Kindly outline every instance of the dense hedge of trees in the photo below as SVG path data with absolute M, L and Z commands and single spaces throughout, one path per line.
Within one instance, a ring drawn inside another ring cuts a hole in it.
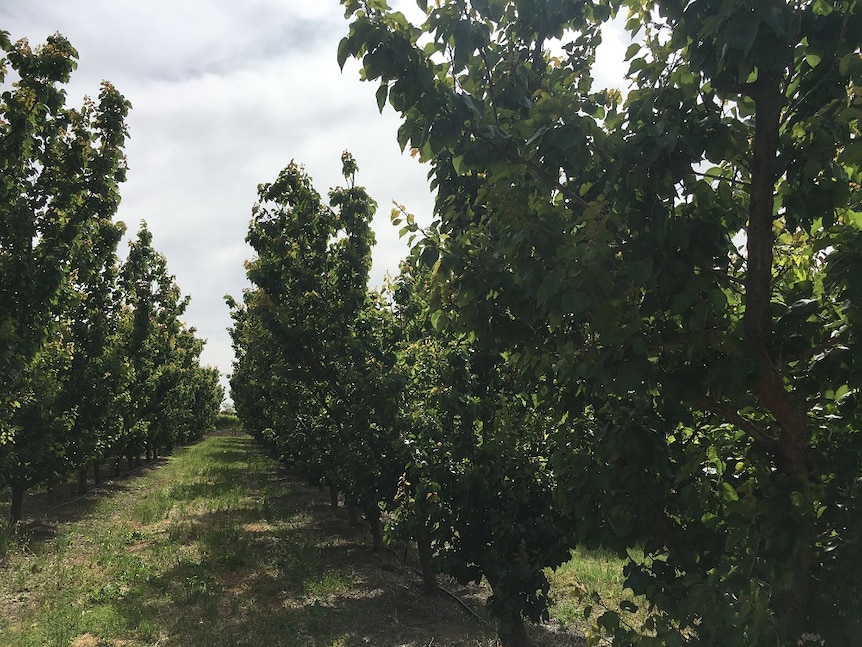
M 367 276 L 369 199 L 351 183 L 322 202 L 299 167 L 291 165 L 274 185 L 264 185 L 248 238 L 258 255 L 248 266 L 253 287 L 233 309 L 237 363 L 231 386 L 238 414 L 250 431 L 308 474 L 341 489 L 373 519 L 385 511 L 392 536 L 417 541 L 429 587 L 437 570 L 465 580 L 487 578 L 504 645 L 528 644 L 523 620 L 547 615 L 545 568 L 562 563 L 573 545 L 604 546 L 627 558 L 626 584 L 648 601 L 650 619 L 638 634 L 611 608 L 598 621 L 619 645 L 844 645 L 862 642 L 860 528 L 862 239 L 862 7 L 842 0 L 748 2 L 599 0 L 453 0 L 420 4 L 427 19 L 417 26 L 379 0 L 344 0 L 351 27 L 337 57 L 361 59 L 364 79 L 379 82 L 378 104 L 390 104 L 403 118 L 397 139 L 427 163 L 436 194 L 435 221 L 423 230 L 405 213 L 393 216 L 415 246 L 385 297 L 362 289 Z M 628 93 L 594 87 L 592 68 L 602 25 L 622 14 L 632 37 Z
M 125 455 L 131 464 L 145 452 L 148 458 L 198 436 L 213 426 L 223 395 L 216 370 L 199 366 L 203 342 L 179 318 L 187 305 L 143 223 L 126 261 L 119 263 L 116 250 L 126 227 L 114 220 L 126 171 L 124 145 L 129 104 L 111 84 L 104 81 L 97 100 L 86 99 L 80 110 L 66 107 L 64 86 L 76 66 L 77 53 L 66 39 L 57 34 L 35 49 L 25 39 L 14 43 L 0 30 L 0 85 L 0 329 L 0 485 L 11 492 L 10 519 L 20 519 L 24 492 L 32 487 L 55 484 L 78 470 L 80 488 L 86 487 L 88 465 L 98 481 L 100 461 Z

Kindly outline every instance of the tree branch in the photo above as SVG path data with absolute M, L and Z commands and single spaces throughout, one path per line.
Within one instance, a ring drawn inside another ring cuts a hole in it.
M 691 401 L 695 406 L 718 416 L 737 427 L 746 433 L 774 457 L 777 452 L 778 440 L 764 431 L 750 419 L 742 415 L 737 411 L 713 398 L 707 396 L 703 396 Z
M 728 183 L 745 187 L 749 187 L 752 185 L 749 181 L 733 179 L 692 170 L 692 174 L 696 176 L 701 177 L 712 180 L 723 181 Z

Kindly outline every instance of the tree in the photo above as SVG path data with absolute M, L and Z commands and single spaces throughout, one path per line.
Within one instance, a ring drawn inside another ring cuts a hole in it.
M 351 31 L 339 47 L 339 61 L 361 58 L 364 78 L 380 81 L 377 98 L 403 115 L 397 139 L 430 164 L 438 218 L 422 257 L 434 265 L 441 292 L 458 301 L 453 324 L 488 340 L 536 376 L 537 400 L 552 416 L 568 416 L 570 440 L 552 456 L 562 483 L 558 504 L 571 513 L 581 541 L 623 549 L 640 543 L 647 555 L 627 568 L 628 584 L 651 601 L 653 637 L 634 637 L 611 612 L 601 620 L 621 640 L 652 644 L 794 644 L 820 636 L 830 644 L 850 644 L 860 638 L 858 566 L 860 426 L 859 412 L 860 200 L 860 111 L 862 12 L 857 2 L 695 2 L 445 1 L 428 8 L 420 28 L 378 1 L 345 0 Z M 594 89 L 591 69 L 602 24 L 617 10 L 628 10 L 630 87 L 625 101 L 617 90 Z
M 349 186 L 333 189 L 325 206 L 304 170 L 294 162 L 284 169 L 275 182 L 260 185 L 247 240 L 256 251 L 256 257 L 247 263 L 247 275 L 256 288 L 245 293 L 242 308 L 230 299 L 235 325 L 232 332 L 238 360 L 232 383 L 232 394 L 243 423 L 269 441 L 282 458 L 312 478 L 344 492 L 350 506 L 361 506 L 369 519 L 376 549 L 382 546 L 380 502 L 392 496 L 401 466 L 396 453 L 394 417 L 390 396 L 398 384 L 388 373 L 394 361 L 391 312 L 367 287 L 374 237 L 369 225 L 376 206 L 363 189 L 353 184 L 358 165 L 346 151 L 342 156 L 343 172 Z
M 118 283 L 120 266 L 115 252 L 126 227 L 106 219 L 88 246 L 89 271 L 79 268 L 74 281 L 74 302 L 70 310 L 67 341 L 71 349 L 71 361 L 62 396 L 65 410 L 75 411 L 74 423 L 68 434 L 66 454 L 70 465 L 79 469 L 79 494 L 85 494 L 88 466 L 92 463 L 95 482 L 100 480 L 100 463 L 114 447 L 123 432 L 123 412 L 127 408 L 129 373 L 127 360 L 122 356 L 120 329 L 123 303 Z
M 234 354 L 233 371 L 230 378 L 230 390 L 237 416 L 242 423 L 243 429 L 254 436 L 258 443 L 266 447 L 271 454 L 278 455 L 278 448 L 273 435 L 274 418 L 269 402 L 269 387 L 272 383 L 274 357 L 277 353 L 278 347 L 262 323 L 260 308 L 265 308 L 265 294 L 259 289 L 245 290 L 242 305 L 228 294 L 225 298 L 230 310 L 233 323 L 230 332 Z
M 45 342 L 20 379 L 15 409 L 9 417 L 15 433 L 15 438 L 0 449 L 0 468 L 4 484 L 10 488 L 11 500 L 9 515 L 10 524 L 17 523 L 21 518 L 24 495 L 29 488 L 42 484 L 55 482 L 68 474 L 72 467 L 66 454 L 68 437 L 74 423 L 75 410 L 64 407 L 63 392 L 71 362 L 71 348 L 62 339 Z
M 531 377 L 504 356 L 494 353 L 475 334 L 461 334 L 441 325 L 430 305 L 433 287 L 430 273 L 415 253 L 403 266 L 395 283 L 394 302 L 403 337 L 396 371 L 405 377 L 402 441 L 410 450 L 392 512 L 391 533 L 404 539 L 416 539 L 426 587 L 436 589 L 434 570 L 445 572 L 463 583 L 487 578 L 493 592 L 490 603 L 504 645 L 530 644 L 523 617 L 536 621 L 547 619 L 549 585 L 544 570 L 567 561 L 571 544 L 571 525 L 555 508 L 552 495 L 557 483 L 546 457 L 552 452 L 554 422 L 532 407 Z
M 126 419 L 125 452 L 130 462 L 144 451 L 148 460 L 158 455 L 163 449 L 169 451 L 177 444 L 197 437 L 213 427 L 223 395 L 216 370 L 201 367 L 199 362 L 204 342 L 196 337 L 194 328 L 188 328 L 180 319 L 191 299 L 182 295 L 173 275 L 168 272 L 166 258 L 152 247 L 152 235 L 143 221 L 136 240 L 131 243 L 129 254 L 120 274 L 127 306 L 123 329 L 124 347 L 131 364 L 132 378 L 129 387 L 130 404 Z
M 58 34 L 48 38 L 45 44 L 33 50 L 25 39 L 12 44 L 7 32 L 0 32 L 0 83 L 4 83 L 0 101 L 0 300 L 4 305 L 0 313 L 0 461 L 3 465 L 1 479 L 12 487 L 12 520 L 18 520 L 24 489 L 57 475 L 67 462 L 64 453 L 75 410 L 64 405 L 61 395 L 73 350 L 68 344 L 70 312 L 77 300 L 75 282 L 86 282 L 99 269 L 102 258 L 93 258 L 92 249 L 112 226 L 111 222 L 119 202 L 118 184 L 124 180 L 126 168 L 123 146 L 127 132 L 124 121 L 130 106 L 110 83 L 103 82 L 97 102 L 86 98 L 80 110 L 65 108 L 65 92 L 60 86 L 69 80 L 77 54 L 69 42 Z M 10 67 L 15 81 L 5 86 Z

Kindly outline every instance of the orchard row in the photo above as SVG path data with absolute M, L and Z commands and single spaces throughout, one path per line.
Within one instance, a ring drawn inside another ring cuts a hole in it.
M 199 365 L 204 342 L 180 320 L 188 304 L 167 269 L 166 259 L 152 248 L 152 237 L 143 222 L 124 263 L 118 260 L 117 249 L 126 227 L 114 220 L 126 171 L 124 145 L 129 104 L 110 83 L 104 82 L 97 101 L 86 100 L 80 109 L 66 108 L 63 87 L 75 67 L 76 51 L 58 34 L 35 50 L 24 40 L 12 44 L 4 31 L 0 35 L 5 60 L 0 68 L 3 91 L 0 100 L 0 397 L 0 485 L 11 490 L 10 521 L 19 521 L 26 490 L 62 482 L 77 470 L 80 489 L 85 489 L 89 465 L 98 482 L 101 462 L 127 460 L 130 466 L 144 453 L 148 459 L 199 436 L 213 425 L 224 395 L 217 370 Z

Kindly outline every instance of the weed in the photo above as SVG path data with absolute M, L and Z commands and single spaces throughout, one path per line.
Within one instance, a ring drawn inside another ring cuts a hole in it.
M 127 540 L 126 538 L 127 543 L 133 543 L 145 539 L 146 537 L 145 533 L 139 529 L 135 529 L 128 533 Z
M 132 520 L 144 525 L 151 524 L 164 518 L 169 510 L 173 507 L 173 501 L 170 495 L 170 491 L 166 489 L 159 489 L 146 494 L 136 502 L 132 509 L 131 514 Z
M 213 594 L 215 590 L 215 586 L 214 581 L 211 577 L 194 575 L 186 578 L 184 583 L 183 590 L 184 594 L 190 597 L 205 596 Z
M 0 522 L 0 560 L 3 560 L 7 554 L 16 544 L 16 538 L 14 530 L 11 526 L 1 521 Z
M 116 583 L 109 583 L 101 586 L 89 595 L 89 600 L 94 603 L 99 604 L 110 602 L 121 599 L 124 595 L 123 587 Z

